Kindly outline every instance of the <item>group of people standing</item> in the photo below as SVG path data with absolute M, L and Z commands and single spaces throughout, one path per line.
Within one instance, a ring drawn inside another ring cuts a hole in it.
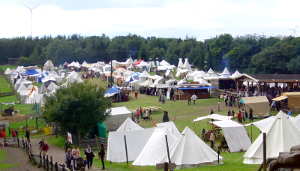
M 94 151 L 92 149 L 90 145 L 88 145 L 88 146 L 84 151 L 85 158 L 84 160 L 81 156 L 81 153 L 79 147 L 73 148 L 68 148 L 65 155 L 66 157 L 66 164 L 68 168 L 72 170 L 77 169 L 83 168 L 87 167 L 88 169 L 92 168 L 94 159 L 95 157 Z M 105 162 L 104 164 L 105 158 L 105 148 L 103 144 L 101 144 L 100 147 L 100 151 L 98 152 L 98 156 L 101 161 L 102 165 L 102 170 L 105 170 Z
M 253 109 L 251 108 L 250 107 L 249 112 L 248 114 L 247 110 L 243 109 L 238 111 L 237 115 L 234 110 L 228 110 L 228 111 L 227 115 L 230 116 L 236 117 L 240 123 L 242 123 L 246 121 L 248 119 L 252 121 L 253 121 L 254 117 L 253 119 Z

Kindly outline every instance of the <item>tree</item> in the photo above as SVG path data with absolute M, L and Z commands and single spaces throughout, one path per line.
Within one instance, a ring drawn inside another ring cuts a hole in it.
M 70 132 L 77 137 L 76 140 L 80 140 L 80 137 L 85 136 L 97 123 L 105 120 L 106 116 L 106 110 L 110 107 L 111 103 L 107 98 L 104 98 L 104 88 L 95 85 L 90 83 L 75 83 L 66 88 L 62 88 L 57 91 L 54 95 L 46 98 L 46 101 L 43 115 L 47 122 L 55 122 L 61 127 L 64 132 Z

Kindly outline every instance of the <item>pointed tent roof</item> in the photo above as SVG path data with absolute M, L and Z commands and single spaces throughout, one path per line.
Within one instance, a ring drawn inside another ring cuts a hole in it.
M 188 58 L 185 58 L 185 60 L 184 65 L 183 65 L 185 69 L 191 70 L 191 67 L 188 61 Z
M 210 74 L 215 74 L 215 73 L 212 68 L 210 68 L 207 73 Z
M 265 130 L 266 133 L 267 157 L 268 158 L 278 157 L 279 153 L 282 152 L 289 152 L 291 147 L 299 144 L 300 140 L 300 132 L 292 122 L 288 115 L 287 115 L 281 111 L 274 117 L 276 117 L 272 124 L 270 125 L 268 129 Z M 259 136 L 249 148 L 245 154 L 244 155 L 244 161 L 242 161 L 246 164 L 261 164 L 263 160 L 263 135 L 262 132 Z
M 181 135 L 179 131 L 173 121 L 168 121 L 170 122 L 165 122 L 156 124 L 157 127 L 165 128 L 169 130 L 168 131 L 177 136 L 180 136 Z
M 230 72 L 228 70 L 226 66 L 221 74 L 221 76 L 225 76 L 229 77 L 230 76 Z
M 243 75 L 237 70 L 230 76 L 233 78 L 237 78 Z
M 130 56 L 126 61 L 125 63 L 130 64 L 134 63 L 133 62 L 133 60 Z
M 179 58 L 178 66 L 176 67 L 180 68 L 183 68 L 183 63 L 182 58 Z
M 186 127 L 182 133 L 183 135 L 180 139 L 179 141 L 170 153 L 171 162 L 176 164 L 178 168 L 183 168 L 194 167 L 203 164 L 207 165 L 208 164 L 217 164 L 218 158 L 218 154 L 212 149 L 195 134 L 190 128 Z M 220 157 L 220 160 L 222 160 L 222 157 Z M 163 160 L 167 160 L 167 157 L 166 159 Z
M 160 63 L 161 66 L 170 66 L 170 62 L 169 64 L 166 60 L 162 60 Z
M 53 70 L 54 69 L 54 65 L 52 61 L 51 60 L 47 60 L 44 65 L 43 68 L 45 70 Z
M 167 151 L 166 140 L 165 136 L 167 136 L 169 148 L 170 150 L 173 149 L 176 143 L 179 139 L 181 137 L 179 137 L 175 135 L 166 128 L 161 127 L 157 128 L 156 128 L 141 152 L 133 163 L 133 165 L 142 166 L 154 166 L 159 163 L 162 162 L 167 154 Z
M 67 77 L 67 81 L 70 83 L 74 83 L 75 82 L 80 83 L 84 81 L 81 79 L 81 75 L 78 73 L 74 71 L 72 71 Z
M 127 132 L 139 130 L 143 130 L 145 128 L 143 128 L 134 122 L 132 120 L 129 116 L 120 126 L 117 130 L 117 132 Z

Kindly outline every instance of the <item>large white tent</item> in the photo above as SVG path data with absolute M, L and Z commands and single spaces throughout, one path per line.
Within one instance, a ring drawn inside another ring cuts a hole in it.
M 129 116 L 121 125 L 117 130 L 117 132 L 126 132 L 139 130 L 143 130 L 145 128 L 143 128 L 136 123 L 132 121 L 132 120 Z
M 156 124 L 157 127 L 160 128 L 165 128 L 171 133 L 177 136 L 180 136 L 181 135 L 179 131 L 173 121 L 168 121 L 170 122 L 165 122 Z
M 269 126 L 269 127 L 265 129 L 266 137 L 266 157 L 269 158 L 274 158 L 278 157 L 280 152 L 289 152 L 291 147 L 300 144 L 300 132 L 293 123 L 289 116 L 284 113 L 281 111 L 274 117 L 276 117 L 273 121 Z M 262 132 L 259 136 L 249 148 L 245 154 L 244 155 L 244 161 L 242 161 L 246 164 L 261 164 L 263 160 L 263 135 Z
M 235 152 L 246 151 L 249 147 L 251 144 L 250 138 L 248 137 L 247 132 L 243 125 L 231 120 L 221 120 L 223 121 L 219 121 L 211 122 L 215 125 L 221 128 L 222 128 L 225 139 L 229 148 L 230 152 Z
M 231 116 L 226 116 L 218 114 L 212 114 L 210 115 L 199 117 L 193 120 L 193 122 L 202 121 L 200 120 L 209 119 L 218 120 L 220 121 L 225 120 L 229 120 L 233 117 Z
M 179 168 L 186 168 L 195 167 L 200 165 L 217 164 L 218 160 L 218 154 L 212 149 L 195 134 L 190 128 L 186 127 L 182 133 L 182 135 L 180 139 L 176 145 L 171 151 L 170 153 L 170 157 L 171 163 L 175 163 L 178 169 Z M 165 156 L 165 158 L 160 162 L 162 163 L 168 160 L 167 156 Z M 222 158 L 220 155 L 219 161 L 221 162 Z
M 174 134 L 168 129 L 165 127 L 158 127 L 160 128 L 156 128 L 151 136 L 143 149 L 137 158 L 133 163 L 133 165 L 144 166 L 155 166 L 155 165 L 160 163 L 161 162 L 169 162 L 167 161 L 163 161 L 165 157 L 166 155 L 167 157 L 167 145 L 165 136 L 166 138 L 167 136 L 169 149 L 172 150 L 176 144 L 180 137 Z
M 109 132 L 108 138 L 107 151 L 107 160 L 113 162 L 125 162 L 127 161 L 126 157 L 126 153 L 125 142 L 124 136 L 126 136 L 127 151 L 128 159 L 128 161 L 134 161 L 140 153 L 149 139 L 151 135 L 152 135 L 155 128 L 147 128 L 147 129 L 131 131 L 117 132 L 118 131 L 113 132 Z

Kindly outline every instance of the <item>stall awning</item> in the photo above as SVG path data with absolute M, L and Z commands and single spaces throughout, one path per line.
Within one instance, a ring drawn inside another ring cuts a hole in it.
M 209 89 L 216 88 L 212 86 L 200 86 L 198 87 L 181 87 L 177 89 L 180 90 L 196 90 Z
M 288 98 L 287 96 L 281 96 L 274 98 L 271 100 L 276 101 L 280 101 L 284 100 Z

